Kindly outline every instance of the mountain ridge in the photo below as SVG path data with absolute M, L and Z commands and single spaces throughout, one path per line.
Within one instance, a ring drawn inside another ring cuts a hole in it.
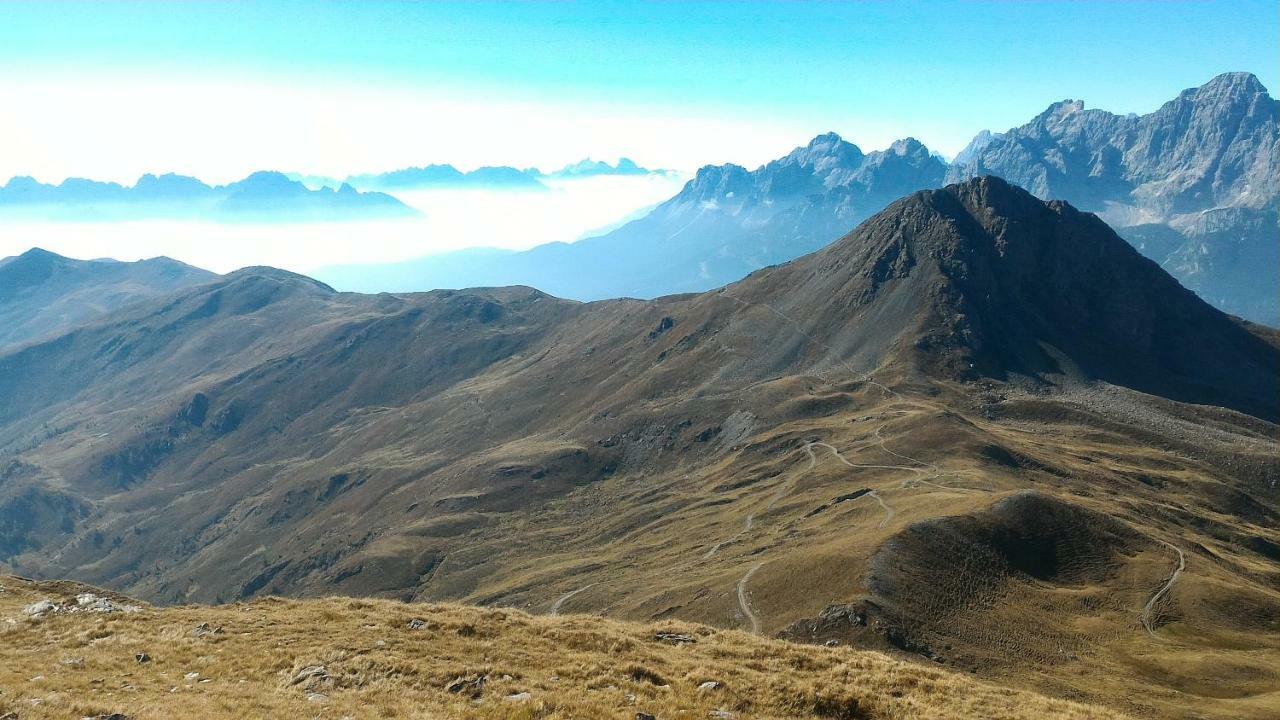
M 407 217 L 418 213 L 391 196 L 381 193 L 359 192 L 349 185 L 313 190 L 279 172 L 258 171 L 238 181 L 218 186 L 210 186 L 193 177 L 172 174 L 144 175 L 132 186 L 69 177 L 58 185 L 43 184 L 27 176 L 14 177 L 0 188 L 0 214 L 10 219 L 93 221 L 153 219 L 208 219 L 222 221 L 259 221 L 340 220 Z
M 212 280 L 214 274 L 166 257 L 157 257 L 130 263 L 111 260 L 75 260 L 38 248 L 33 248 L 25 253 L 0 260 L 0 348 L 31 341 L 42 336 L 54 335 L 113 312 L 133 303 Z
M 1085 107 L 1078 99 L 1055 102 L 1025 125 L 998 134 L 983 130 L 948 166 L 911 137 L 897 141 L 885 150 L 867 153 L 831 132 L 753 171 L 734 164 L 702 167 L 679 193 L 644 216 L 606 234 L 569 244 L 553 243 L 522 251 L 449 253 L 386 265 L 323 268 L 317 273 L 336 286 L 355 289 L 409 291 L 437 287 L 529 283 L 559 296 L 588 300 L 625 296 L 649 298 L 671 293 L 705 291 L 766 267 L 818 249 L 900 196 L 979 175 L 996 174 L 1044 199 L 1062 199 L 1099 215 L 1183 283 L 1221 309 L 1253 321 L 1280 327 L 1280 276 L 1270 270 L 1280 263 L 1280 217 L 1277 213 L 1280 141 L 1276 128 L 1277 107 L 1257 78 L 1247 73 L 1228 73 L 1185 91 L 1150 114 L 1130 117 Z M 1209 227 L 1202 214 L 1217 215 Z

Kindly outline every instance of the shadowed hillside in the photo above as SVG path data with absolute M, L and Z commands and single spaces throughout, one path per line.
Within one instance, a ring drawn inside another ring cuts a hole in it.
M 107 260 L 84 261 L 67 258 L 39 249 L 33 249 L 21 255 L 0 260 L 0 347 L 62 332 L 135 302 L 214 280 L 216 275 L 167 258 L 158 258 L 130 263 Z

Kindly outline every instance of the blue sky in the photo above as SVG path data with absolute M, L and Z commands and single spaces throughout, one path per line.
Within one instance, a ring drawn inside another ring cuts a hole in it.
M 829 129 L 871 150 L 908 134 L 949 155 L 983 127 L 999 130 L 1023 122 L 1055 100 L 1071 97 L 1117 112 L 1148 112 L 1180 91 L 1228 70 L 1251 70 L 1274 92 L 1280 70 L 1280 2 L 1228 2 L 632 3 L 598 2 L 525 3 L 74 2 L 4 3 L 0 16 L 0 130 L 23 143 L 0 164 L 0 174 L 103 174 L 125 178 L 157 163 L 216 179 L 266 164 L 332 174 L 435 161 L 553 165 L 591 155 L 690 169 L 709 162 L 759 163 Z

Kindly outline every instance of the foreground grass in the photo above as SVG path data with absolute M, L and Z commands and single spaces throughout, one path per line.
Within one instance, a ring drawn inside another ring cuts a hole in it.
M 134 719 L 188 717 L 213 718 L 636 718 L 639 712 L 665 718 L 967 718 L 1048 719 L 1121 718 L 1117 713 L 982 683 L 962 675 L 899 661 L 879 653 L 799 645 L 685 623 L 635 624 L 585 616 L 537 617 L 514 610 L 347 599 L 296 601 L 270 599 L 219 607 L 144 608 L 138 613 L 25 615 L 24 607 L 43 599 L 74 604 L 75 594 L 92 590 L 70 583 L 39 583 L 3 576 L 0 581 L 0 711 L 19 718 L 75 718 L 120 712 Z M 681 633 L 695 642 L 677 644 L 657 638 L 657 632 Z

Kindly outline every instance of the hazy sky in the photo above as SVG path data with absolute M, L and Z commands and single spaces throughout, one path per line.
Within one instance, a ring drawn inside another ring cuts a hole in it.
M 433 162 L 551 167 L 589 156 L 688 170 L 713 161 L 757 165 L 828 129 L 870 150 L 908 134 L 945 153 L 954 153 L 980 128 L 1002 129 L 1025 121 L 1053 101 L 1071 96 L 1116 112 L 1148 112 L 1180 91 L 1227 70 L 1252 70 L 1274 92 L 1279 64 L 1280 2 L 1219 2 L 853 3 L 662 3 L 562 2 L 537 4 L 314 2 L 60 2 L 0 3 L 0 180 L 19 173 L 54 182 L 68 175 L 131 181 L 146 171 L 179 171 L 222 182 L 262 168 L 342 175 Z

